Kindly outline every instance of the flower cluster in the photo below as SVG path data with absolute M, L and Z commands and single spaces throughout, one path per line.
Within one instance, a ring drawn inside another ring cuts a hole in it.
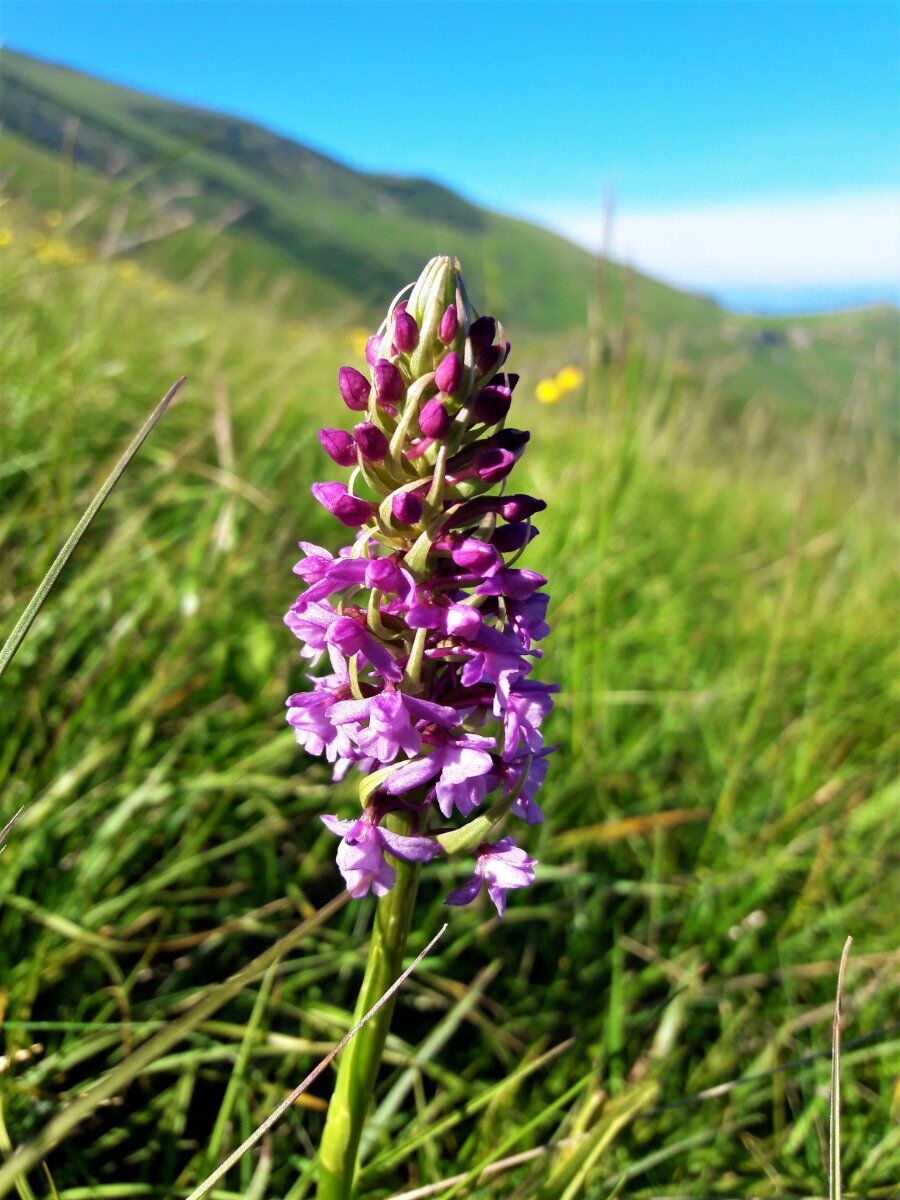
M 336 860 L 352 895 L 384 894 L 397 878 L 386 857 L 420 863 L 444 854 L 475 856 L 472 878 L 445 898 L 450 905 L 467 904 L 485 887 L 502 916 L 506 891 L 531 884 L 536 862 L 508 836 L 492 841 L 490 836 L 509 813 L 531 825 L 543 820 L 535 797 L 548 769 L 541 728 L 557 688 L 528 678 L 547 628 L 545 577 L 513 565 L 537 532 L 531 520 L 546 504 L 534 497 L 506 492 L 508 476 L 528 443 L 529 433 L 504 426 L 518 378 L 504 369 L 509 350 L 498 321 L 472 312 L 456 261 L 441 256 L 430 261 L 404 301 L 402 291 L 365 350 L 370 379 L 351 366 L 340 368 L 338 384 L 343 403 L 360 419 L 351 431 L 331 427 L 318 433 L 322 448 L 337 465 L 353 470 L 347 482 L 316 482 L 312 495 L 343 525 L 356 531 L 351 544 L 334 555 L 311 543 L 299 543 L 304 556 L 294 569 L 306 585 L 284 619 L 312 663 L 327 660 L 328 672 L 311 678 L 312 690 L 289 696 L 286 717 L 303 749 L 332 763 L 336 780 L 358 769 L 362 812 L 357 819 L 321 818 L 340 839 Z

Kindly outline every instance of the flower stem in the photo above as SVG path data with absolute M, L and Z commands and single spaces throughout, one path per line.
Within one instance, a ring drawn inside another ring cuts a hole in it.
M 336 1084 L 329 1106 L 325 1128 L 319 1150 L 317 1200 L 350 1200 L 353 1194 L 353 1180 L 359 1143 L 375 1084 L 393 1009 L 393 1000 L 385 1004 L 345 1049 L 339 1060 Z M 357 1001 L 354 1022 L 366 1013 L 401 973 L 421 865 L 396 860 L 397 879 L 394 887 L 378 900 L 364 979 Z M 386 821 L 396 832 L 409 833 L 409 818 L 396 813 Z

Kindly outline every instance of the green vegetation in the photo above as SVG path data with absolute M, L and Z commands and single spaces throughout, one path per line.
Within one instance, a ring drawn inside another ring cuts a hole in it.
M 843 1155 L 846 1196 L 895 1195 L 900 1152 L 890 1121 L 898 1056 L 895 872 L 900 821 L 890 699 L 896 599 L 890 514 L 896 459 L 872 380 L 806 421 L 758 397 L 697 384 L 675 354 L 647 354 L 611 320 L 594 354 L 574 332 L 546 343 L 509 324 L 522 385 L 515 422 L 535 430 L 520 472 L 551 504 L 527 560 L 551 577 L 555 603 L 543 670 L 564 685 L 551 727 L 562 746 L 545 793 L 548 822 L 528 844 L 543 862 L 539 883 L 497 923 L 486 906 L 449 912 L 440 905 L 453 868 L 433 868 L 422 888 L 409 947 L 413 954 L 449 919 L 437 951 L 403 988 L 365 1148 L 360 1196 L 374 1200 L 463 1173 L 433 1194 L 444 1198 L 799 1197 L 825 1194 L 831 1016 L 838 956 L 847 932 L 855 937 L 845 985 Z M 153 404 L 181 372 L 189 381 L 85 539 L 8 674 L 0 717 L 0 821 L 25 804 L 0 864 L 0 1155 L 36 1136 L 51 1118 L 161 1029 L 169 1044 L 84 1120 L 19 1186 L 22 1197 L 182 1197 L 259 1123 L 348 1028 L 365 961 L 370 902 L 344 907 L 294 940 L 275 967 L 218 995 L 213 989 L 338 893 L 333 841 L 316 819 L 341 803 L 325 771 L 298 751 L 280 716 L 285 695 L 302 685 L 301 663 L 279 616 L 297 592 L 291 569 L 299 536 L 335 545 L 339 536 L 307 491 L 329 468 L 314 438 L 318 422 L 338 420 L 335 367 L 354 355 L 349 331 L 285 317 L 279 295 L 251 302 L 71 249 L 71 210 L 42 233 L 18 197 L 3 208 L 0 465 L 1 622 L 5 635 L 101 479 Z M 305 1197 L 329 1087 L 326 1075 L 212 1194 L 218 1197 Z M 532 400 L 534 382 L 569 356 L 593 363 L 588 385 L 551 407 Z M 200 996 L 216 1003 L 189 1029 L 171 1027 Z
M 433 254 L 451 248 L 465 264 L 472 291 L 513 328 L 578 342 L 594 285 L 595 265 L 587 253 L 544 229 L 482 209 L 430 181 L 364 174 L 243 120 L 167 102 L 5 50 L 0 57 L 6 190 L 32 210 L 65 211 L 73 238 L 111 258 L 132 258 L 179 281 L 190 279 L 197 288 L 221 287 L 245 303 L 277 302 L 284 315 L 316 313 L 344 324 L 379 319 L 384 304 Z M 888 308 L 800 320 L 761 320 L 727 314 L 715 304 L 609 263 L 602 276 L 602 308 L 607 323 L 618 328 L 625 320 L 657 363 L 677 352 L 683 372 L 738 406 L 759 398 L 800 413 L 840 410 L 851 393 L 862 406 L 889 407 L 897 366 L 896 313 Z

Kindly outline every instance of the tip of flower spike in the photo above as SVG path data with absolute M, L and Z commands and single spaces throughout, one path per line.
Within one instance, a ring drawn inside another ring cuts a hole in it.
M 459 321 L 458 313 L 454 303 L 447 307 L 441 319 L 438 336 L 441 342 L 445 345 L 450 345 L 456 337 L 458 331 Z
M 394 343 L 400 353 L 407 354 L 414 350 L 418 342 L 419 334 L 418 324 L 412 316 L 404 310 L 395 311 L 394 322 Z

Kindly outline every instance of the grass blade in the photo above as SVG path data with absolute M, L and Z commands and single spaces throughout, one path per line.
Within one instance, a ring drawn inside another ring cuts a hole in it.
M 829 1138 L 829 1166 L 828 1170 L 829 1192 L 829 1200 L 840 1200 L 842 1192 L 841 1175 L 840 1131 L 840 1064 L 841 1008 L 844 979 L 852 938 L 848 936 L 843 947 L 838 974 L 832 1035 L 832 1055 L 830 1089 Z
M 174 383 L 143 424 L 96 494 L 58 553 L 2 648 L 0 652 L 0 679 L 20 647 L 55 583 L 81 539 L 99 512 L 118 481 L 187 378 L 183 376 Z

